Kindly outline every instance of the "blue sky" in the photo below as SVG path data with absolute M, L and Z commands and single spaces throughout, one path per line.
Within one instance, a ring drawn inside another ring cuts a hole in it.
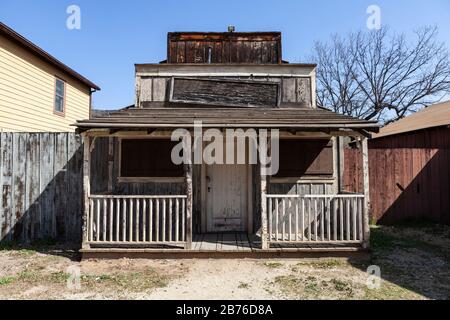
M 165 0 L 144 1 L 132 0 L 125 1 L 87 0 L 34 0 L 0 0 L 0 20 L 100 86 L 102 91 L 94 94 L 94 107 L 102 109 L 112 109 L 132 104 L 134 100 L 134 63 L 153 63 L 165 59 L 167 31 L 226 31 L 228 25 L 236 25 L 236 31 L 281 31 L 283 35 L 283 58 L 292 62 L 305 62 L 304 57 L 309 56 L 314 40 L 327 40 L 332 33 L 345 33 L 366 28 L 367 7 L 373 3 L 381 8 L 382 23 L 397 32 L 409 33 L 417 27 L 425 25 L 437 25 L 440 30 L 440 38 L 450 49 L 450 1 L 446 0 L 314 0 L 310 1 L 294 0 L 231 0 L 223 1 L 185 0 L 181 1 Z M 81 30 L 67 30 L 66 25 L 66 8 L 73 3 L 81 8 Z

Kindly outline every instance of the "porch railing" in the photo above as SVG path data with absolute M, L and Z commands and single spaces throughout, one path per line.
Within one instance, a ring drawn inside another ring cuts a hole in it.
M 363 213 L 364 211 L 364 195 L 354 194 L 349 195 L 307 195 L 303 196 L 295 195 L 267 195 L 268 229 L 268 243 L 362 243 L 364 235 Z
M 89 244 L 155 244 L 168 245 L 173 244 L 182 245 L 186 244 L 186 206 L 187 196 L 183 195 L 132 196 L 114 195 L 91 195 L 89 198 L 89 210 L 87 222 L 88 230 L 87 238 Z

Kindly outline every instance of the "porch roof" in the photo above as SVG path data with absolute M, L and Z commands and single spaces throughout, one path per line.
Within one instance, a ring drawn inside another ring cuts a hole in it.
M 283 104 L 278 108 L 272 108 L 260 107 L 256 108 L 244 107 L 220 107 L 206 105 L 164 102 L 148 104 L 145 108 L 129 107 L 121 110 L 96 113 L 89 119 L 79 120 L 75 125 L 81 131 L 92 129 L 127 129 L 160 128 L 193 128 L 195 121 L 201 121 L 203 127 L 258 128 L 303 129 L 331 129 L 336 130 L 340 129 L 361 130 L 372 132 L 378 132 L 380 126 L 374 121 L 367 121 L 333 112 L 323 108 L 302 108 L 294 104 Z

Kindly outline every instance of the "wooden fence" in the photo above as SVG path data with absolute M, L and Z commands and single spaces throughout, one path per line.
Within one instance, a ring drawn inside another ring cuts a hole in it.
M 83 209 L 82 186 L 82 158 L 81 137 L 73 133 L 0 133 L 0 183 L 2 194 L 0 201 L 0 240 L 28 242 L 40 239 L 53 239 L 69 242 L 81 242 L 81 220 Z
M 369 141 L 370 207 L 371 218 L 381 224 L 391 224 L 408 220 L 426 219 L 445 224 L 450 224 L 450 128 L 433 128 L 429 129 L 375 139 Z M 345 149 L 344 190 L 352 192 L 362 192 L 362 178 L 361 155 L 359 149 Z

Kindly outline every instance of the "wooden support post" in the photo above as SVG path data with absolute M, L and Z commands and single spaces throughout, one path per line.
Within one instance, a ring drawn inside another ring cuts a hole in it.
M 264 171 L 263 165 L 260 164 L 260 168 L 261 190 L 261 235 L 262 249 L 266 250 L 269 249 L 268 237 L 267 218 L 267 202 L 266 198 L 267 190 L 267 177 L 265 172 Z
M 87 135 L 83 135 L 83 147 L 84 151 L 83 164 L 83 184 L 84 206 L 84 211 L 82 219 L 82 249 L 89 249 L 88 240 L 88 229 L 90 205 L 89 196 L 90 198 L 90 161 L 91 155 L 90 148 L 90 144 L 91 138 Z
M 333 184 L 333 192 L 337 195 L 340 191 L 340 181 L 339 160 L 339 149 L 338 144 L 339 138 L 337 137 L 332 137 L 331 139 L 333 147 L 333 176 L 334 183 Z
M 193 194 L 192 177 L 193 167 L 192 162 L 184 165 L 185 171 L 185 179 L 187 199 L 186 208 L 186 249 L 189 250 L 192 248 L 192 225 L 193 203 Z
M 344 142 L 345 137 L 341 136 L 337 137 L 337 152 L 338 158 L 337 156 L 338 166 L 338 192 L 341 193 L 344 191 L 344 175 L 345 169 L 344 164 L 345 156 L 344 151 L 345 153 L 344 146 Z
M 362 144 L 362 149 L 363 171 L 364 197 L 363 225 L 364 229 L 363 236 L 364 234 L 363 243 L 363 248 L 368 249 L 370 245 L 370 227 L 369 223 L 370 201 L 369 175 L 369 162 L 368 143 L 368 139 L 363 137 Z

